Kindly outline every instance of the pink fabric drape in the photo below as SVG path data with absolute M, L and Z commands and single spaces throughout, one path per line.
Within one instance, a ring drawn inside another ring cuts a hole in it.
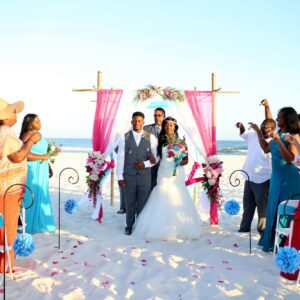
M 194 117 L 195 121 L 197 125 L 197 128 L 202 140 L 206 156 L 214 155 L 217 153 L 216 140 L 216 126 L 214 116 L 214 95 L 212 91 L 185 91 L 185 96 Z M 218 224 L 218 203 L 211 200 L 210 207 L 210 218 L 211 224 Z
M 194 117 L 199 132 L 203 143 L 206 154 L 206 156 L 215 155 L 217 150 L 216 145 L 216 128 L 214 122 L 214 105 L 213 92 L 209 91 L 185 91 L 185 96 Z
M 100 90 L 97 94 L 97 105 L 95 113 L 93 132 L 93 151 L 99 151 L 103 154 L 108 145 L 113 126 L 115 119 L 116 114 L 119 106 L 121 97 L 124 91 L 121 90 Z
M 103 154 L 108 146 L 113 126 L 117 112 L 123 92 L 122 90 L 102 90 L 98 91 L 97 96 L 97 103 L 94 120 L 93 133 L 93 137 L 92 142 L 94 151 L 99 151 Z M 102 201 L 99 205 L 95 205 L 100 209 L 97 213 L 97 219 L 100 224 L 103 216 Z M 109 165 L 107 170 L 112 167 L 114 167 L 114 161 L 107 163 Z M 102 197 L 98 197 L 97 201 L 101 201 Z

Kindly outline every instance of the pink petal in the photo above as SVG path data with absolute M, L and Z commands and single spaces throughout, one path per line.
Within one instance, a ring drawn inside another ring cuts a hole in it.
M 65 273 L 67 273 L 69 272 L 65 269 L 63 269 L 64 274 Z
M 74 255 L 76 253 L 72 252 L 71 251 L 70 255 Z
M 144 241 L 147 243 L 151 243 L 151 241 L 149 240 Z
M 4 288 L 0 288 L 0 293 L 3 293 L 4 292 Z
M 58 274 L 57 272 L 52 272 L 51 275 L 52 277 Z
M 199 268 L 203 269 L 206 269 L 206 266 L 202 266 Z
M 225 264 L 229 264 L 229 261 L 223 260 L 222 263 Z
M 133 281 L 131 281 L 130 284 L 133 285 L 136 283 Z
M 72 262 L 75 264 L 80 264 L 78 262 L 74 261 Z
M 79 246 L 76 245 L 74 246 L 73 247 L 73 248 L 77 248 Z
M 147 264 L 143 263 L 142 266 L 147 266 Z
M 224 281 L 222 280 L 218 280 L 218 283 L 224 283 Z
M 104 253 L 102 253 L 101 255 L 102 257 L 106 257 L 108 256 Z
M 52 261 L 52 264 L 58 264 L 60 262 L 56 261 Z
M 230 267 L 226 267 L 226 270 L 232 270 L 234 269 Z
M 239 246 L 239 244 L 235 243 L 233 246 L 238 248 Z
M 142 259 L 142 260 L 140 261 L 144 263 L 148 261 L 146 259 Z
M 80 245 L 84 243 L 82 241 L 78 241 L 76 242 Z

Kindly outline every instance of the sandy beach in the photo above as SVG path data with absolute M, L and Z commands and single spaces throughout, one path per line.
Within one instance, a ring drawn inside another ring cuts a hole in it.
M 80 208 L 77 214 L 69 215 L 61 208 L 62 223 L 61 250 L 57 249 L 57 234 L 35 234 L 36 249 L 32 255 L 26 258 L 16 260 L 16 268 L 13 281 L 7 280 L 7 299 L 89 299 L 214 299 L 299 299 L 300 288 L 296 287 L 295 282 L 289 282 L 279 276 L 279 271 L 275 265 L 273 255 L 262 252 L 257 245 L 258 235 L 256 229 L 256 218 L 252 225 L 252 255 L 249 255 L 249 234 L 238 234 L 238 230 L 242 211 L 236 216 L 230 216 L 220 211 L 220 226 L 213 226 L 203 222 L 201 239 L 192 241 L 164 241 L 140 240 L 124 235 L 125 215 L 118 215 L 119 203 L 119 194 L 117 185 L 115 181 L 115 206 L 110 206 L 110 176 L 104 186 L 104 216 L 102 225 L 91 219 L 92 207 L 90 203 L 81 199 L 86 191 L 85 178 L 86 174 L 84 169 L 86 153 L 62 153 L 57 159 L 53 168 L 55 176 L 49 180 L 53 206 L 57 222 L 58 196 L 58 172 L 67 166 L 77 169 L 80 177 L 78 184 L 72 185 L 67 183 L 68 171 L 63 175 L 61 197 L 63 203 L 70 198 L 80 200 Z M 235 199 L 242 203 L 242 186 L 235 188 L 229 184 L 228 177 L 231 172 L 242 167 L 245 156 L 220 156 L 224 163 L 224 173 L 221 183 L 224 200 Z

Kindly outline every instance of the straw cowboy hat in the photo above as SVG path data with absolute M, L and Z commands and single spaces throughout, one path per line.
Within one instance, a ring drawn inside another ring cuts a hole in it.
M 19 101 L 10 105 L 5 99 L 1 98 L 0 99 L 0 120 L 2 120 L 9 119 L 12 115 L 14 112 L 19 113 L 23 111 L 24 107 L 24 103 L 23 101 Z

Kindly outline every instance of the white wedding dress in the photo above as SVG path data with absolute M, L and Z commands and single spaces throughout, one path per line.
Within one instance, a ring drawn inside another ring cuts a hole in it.
M 174 160 L 167 157 L 167 147 L 163 147 L 157 179 L 157 186 L 153 189 L 145 206 L 134 224 L 132 235 L 140 238 L 151 239 L 172 239 L 176 238 L 185 239 L 197 239 L 200 235 L 200 218 L 192 199 L 185 185 L 185 176 L 184 167 L 180 166 L 177 169 L 177 175 L 173 177 L 174 165 Z

